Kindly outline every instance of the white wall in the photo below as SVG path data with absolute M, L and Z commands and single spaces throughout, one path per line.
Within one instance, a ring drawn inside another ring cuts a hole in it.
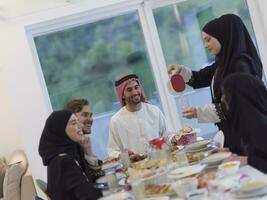
M 2 108 L 0 114 L 0 131 L 1 135 L 0 146 L 0 155 L 5 154 L 9 155 L 13 149 L 24 147 L 29 159 L 33 174 L 37 178 L 45 179 L 45 169 L 38 154 L 38 144 L 40 135 L 46 118 L 51 111 L 47 97 L 38 67 L 34 62 L 27 38 L 25 32 L 25 25 L 37 23 L 55 18 L 58 18 L 92 9 L 94 7 L 102 7 L 104 2 L 112 3 L 112 0 L 98 0 L 86 1 L 70 0 L 66 2 L 62 0 L 34 0 L 22 1 L 7 0 L 0 4 L 0 96 Z M 266 10 L 267 4 L 266 0 L 249 0 L 249 4 L 253 9 L 251 14 L 252 18 L 255 23 L 256 34 L 259 40 L 260 49 L 264 64 L 267 66 L 266 38 L 267 16 Z M 121 0 L 113 0 L 113 2 L 117 2 Z M 258 3 L 258 5 L 252 2 Z
M 4 80 L 4 72 L 3 74 L 4 69 L 2 65 L 0 67 L 0 97 L 1 101 L 0 106 L 1 106 L 0 117 L 0 138 L 1 136 L 0 145 L 0 157 L 4 155 L 7 159 L 8 158 L 14 149 L 23 149 L 22 145 L 21 136 L 19 131 L 17 127 L 17 123 L 16 112 L 13 111 L 11 107 L 10 98 L 8 98 L 7 94 L 7 90 L 6 83 Z

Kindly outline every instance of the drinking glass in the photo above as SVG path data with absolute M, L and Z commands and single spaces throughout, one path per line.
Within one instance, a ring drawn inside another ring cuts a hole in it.
M 180 112 L 183 112 L 189 109 L 190 107 L 189 101 L 187 96 L 186 96 L 182 94 L 183 95 L 180 95 L 178 102 L 178 104 Z
M 113 171 L 108 171 L 106 174 L 108 186 L 110 190 L 114 190 L 114 189 L 118 188 L 118 183 L 116 175 L 115 170 L 111 170 Z
M 139 180 L 135 181 L 131 184 L 132 188 L 132 192 L 135 197 L 136 200 L 143 200 L 145 195 L 144 194 L 144 188 L 145 190 L 144 182 L 142 180 Z
M 130 160 L 128 152 L 124 150 L 122 150 L 120 156 L 122 163 L 124 168 L 128 168 L 130 164 Z
M 180 167 L 188 166 L 189 165 L 187 157 L 185 152 L 183 151 L 177 151 L 175 157 L 176 155 L 176 160 L 179 164 Z

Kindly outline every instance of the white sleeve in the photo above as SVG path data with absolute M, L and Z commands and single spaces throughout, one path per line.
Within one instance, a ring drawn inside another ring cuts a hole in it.
M 218 115 L 214 104 L 208 104 L 203 106 L 197 107 L 196 106 L 197 112 L 197 118 L 199 123 L 216 123 L 221 121 Z
M 180 74 L 183 78 L 186 83 L 191 79 L 192 75 L 192 70 L 190 68 L 183 66 L 182 65 L 182 69 L 180 73 Z
M 160 127 L 162 131 L 162 136 L 166 137 L 168 145 L 169 144 L 171 144 L 171 140 L 174 135 L 174 133 L 173 135 L 174 130 L 168 122 L 167 124 L 167 121 L 165 117 L 161 111 L 160 112 Z
M 115 125 L 113 121 L 111 120 L 109 131 L 108 150 L 107 148 L 108 154 L 108 156 L 111 157 L 118 157 L 120 153 L 120 147 L 122 147 L 122 144 L 119 144 L 117 140 L 118 140 L 115 128 Z

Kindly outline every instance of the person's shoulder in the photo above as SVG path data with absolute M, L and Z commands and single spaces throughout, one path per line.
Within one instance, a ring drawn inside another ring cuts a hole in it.
M 253 60 L 252 57 L 247 54 L 243 53 L 239 55 L 239 57 L 238 55 L 234 61 L 235 64 L 251 64 L 252 60 Z
M 157 112 L 161 112 L 161 110 L 159 109 L 160 108 L 155 105 L 145 102 L 142 103 L 142 108 L 155 111 Z
M 63 166 L 72 164 L 73 165 L 75 164 L 75 160 L 73 156 L 66 154 L 62 154 L 60 155 L 59 155 L 55 158 L 53 160 L 54 164 L 57 163 L 58 165 L 62 165 Z
M 125 110 L 125 106 L 121 108 L 111 117 L 111 121 L 115 121 L 119 118 L 121 118 L 121 114 L 122 116 L 124 112 L 125 113 L 126 108 Z

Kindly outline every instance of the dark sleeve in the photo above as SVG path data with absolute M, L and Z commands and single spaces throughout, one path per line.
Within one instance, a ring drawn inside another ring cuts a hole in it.
M 102 196 L 102 195 L 101 191 L 95 188 L 94 188 L 92 183 L 87 177 L 75 160 L 71 158 L 65 158 L 64 160 L 63 158 L 62 169 L 62 176 L 63 182 L 65 185 L 66 190 L 69 191 L 74 194 L 75 197 L 80 200 L 88 200 L 97 199 Z
M 186 83 L 195 89 L 200 88 L 207 87 L 211 85 L 211 82 L 215 72 L 216 68 L 216 63 L 213 64 L 204 68 L 199 71 L 192 71 L 192 76 L 190 80 Z

